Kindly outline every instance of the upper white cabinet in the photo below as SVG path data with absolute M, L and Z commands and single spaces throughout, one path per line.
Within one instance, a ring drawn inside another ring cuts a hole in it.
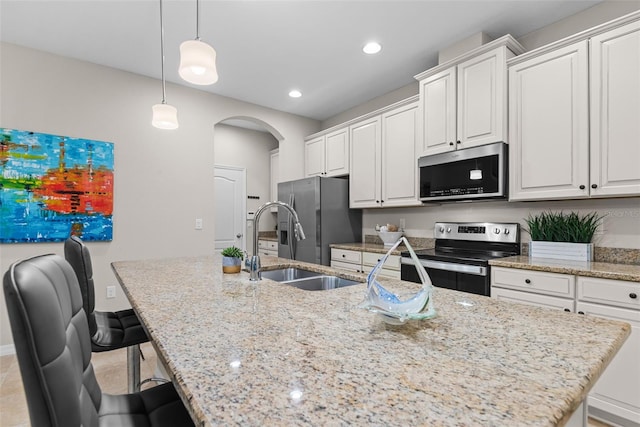
M 403 206 L 420 205 L 417 195 L 417 169 L 415 151 L 417 139 L 418 104 L 414 102 L 391 109 L 374 117 L 350 125 L 351 154 L 350 177 L 350 208 L 360 208 Z
M 591 114 L 590 151 L 591 155 L 590 172 L 590 195 L 597 196 L 636 195 L 640 193 L 640 20 L 594 37 L 590 40 Z
M 509 129 L 510 151 L 510 200 L 535 200 L 640 195 L 640 189 L 640 59 L 640 21 L 634 21 L 604 32 L 599 26 L 599 31 L 573 43 L 541 49 L 509 61 Z
M 455 60 L 427 71 L 414 77 L 419 80 L 421 114 L 420 121 L 420 141 L 418 145 L 417 156 L 429 155 L 496 142 L 507 141 L 507 95 L 506 60 L 525 50 L 510 36 L 504 36 Z
M 337 176 L 349 174 L 349 127 L 341 129 L 316 137 L 305 142 L 305 174 L 307 177 L 314 176 Z

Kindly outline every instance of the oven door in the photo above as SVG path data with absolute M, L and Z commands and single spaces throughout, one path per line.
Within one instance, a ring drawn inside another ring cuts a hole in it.
M 434 286 L 456 290 L 486 296 L 490 296 L 490 284 L 488 272 L 488 268 L 483 266 L 465 264 L 421 259 L 420 262 L 425 268 Z M 409 281 L 419 283 L 420 281 L 414 262 L 411 258 L 402 257 L 401 260 L 401 280 Z

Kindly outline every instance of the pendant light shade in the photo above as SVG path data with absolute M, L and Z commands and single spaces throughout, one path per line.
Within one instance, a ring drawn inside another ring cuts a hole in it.
M 180 58 L 179 75 L 186 81 L 193 84 L 202 85 L 209 85 L 217 82 L 218 76 L 216 66 L 216 51 L 208 44 L 199 40 L 191 40 L 183 42 L 180 46 Z
M 164 72 L 164 36 L 162 0 L 159 0 L 160 6 L 160 27 L 161 61 L 162 98 L 162 103 L 153 105 L 152 110 L 152 125 L 157 128 L 162 129 L 177 129 L 179 126 L 177 118 L 177 109 L 174 107 L 166 103 L 166 92 Z
M 176 129 L 179 127 L 177 119 L 177 109 L 171 105 L 164 103 L 153 105 L 152 110 L 153 112 L 152 125 L 157 128 L 162 129 Z
M 190 83 L 198 85 L 210 85 L 218 81 L 218 75 L 216 65 L 216 52 L 213 47 L 200 40 L 199 31 L 199 0 L 196 0 L 196 39 L 183 42 L 180 46 L 180 57 L 179 74 L 181 78 Z

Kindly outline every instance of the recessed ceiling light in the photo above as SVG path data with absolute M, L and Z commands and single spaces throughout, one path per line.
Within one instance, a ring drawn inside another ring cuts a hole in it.
M 289 92 L 289 96 L 293 98 L 298 98 L 302 96 L 302 93 L 298 90 L 292 90 Z
M 380 44 L 376 42 L 368 42 L 363 48 L 363 52 L 369 54 L 375 54 L 381 51 L 381 47 L 382 48 Z

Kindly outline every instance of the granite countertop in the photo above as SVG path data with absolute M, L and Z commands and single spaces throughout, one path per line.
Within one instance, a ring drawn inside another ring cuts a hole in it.
M 434 319 L 393 326 L 383 323 L 376 315 L 356 307 L 363 299 L 366 284 L 313 293 L 268 280 L 250 282 L 248 273 L 222 275 L 220 254 L 204 257 L 116 262 L 111 264 L 121 285 L 148 331 L 161 360 L 169 370 L 178 391 L 198 425 L 345 425 L 349 424 L 394 425 L 492 425 L 545 426 L 565 424 L 630 333 L 629 324 L 499 301 L 484 297 L 435 287 L 433 296 L 438 315 Z M 296 266 L 328 272 L 330 268 L 273 257 L 262 257 L 263 269 Z M 381 279 L 392 291 L 415 291 L 417 284 L 389 279 Z M 364 281 L 365 275 L 342 272 L 338 275 Z
M 603 262 L 577 262 L 571 261 L 540 258 L 531 258 L 528 256 L 515 256 L 511 257 L 490 260 L 490 265 L 494 266 L 532 270 L 576 275 L 610 279 L 640 282 L 640 265 L 607 263 Z

